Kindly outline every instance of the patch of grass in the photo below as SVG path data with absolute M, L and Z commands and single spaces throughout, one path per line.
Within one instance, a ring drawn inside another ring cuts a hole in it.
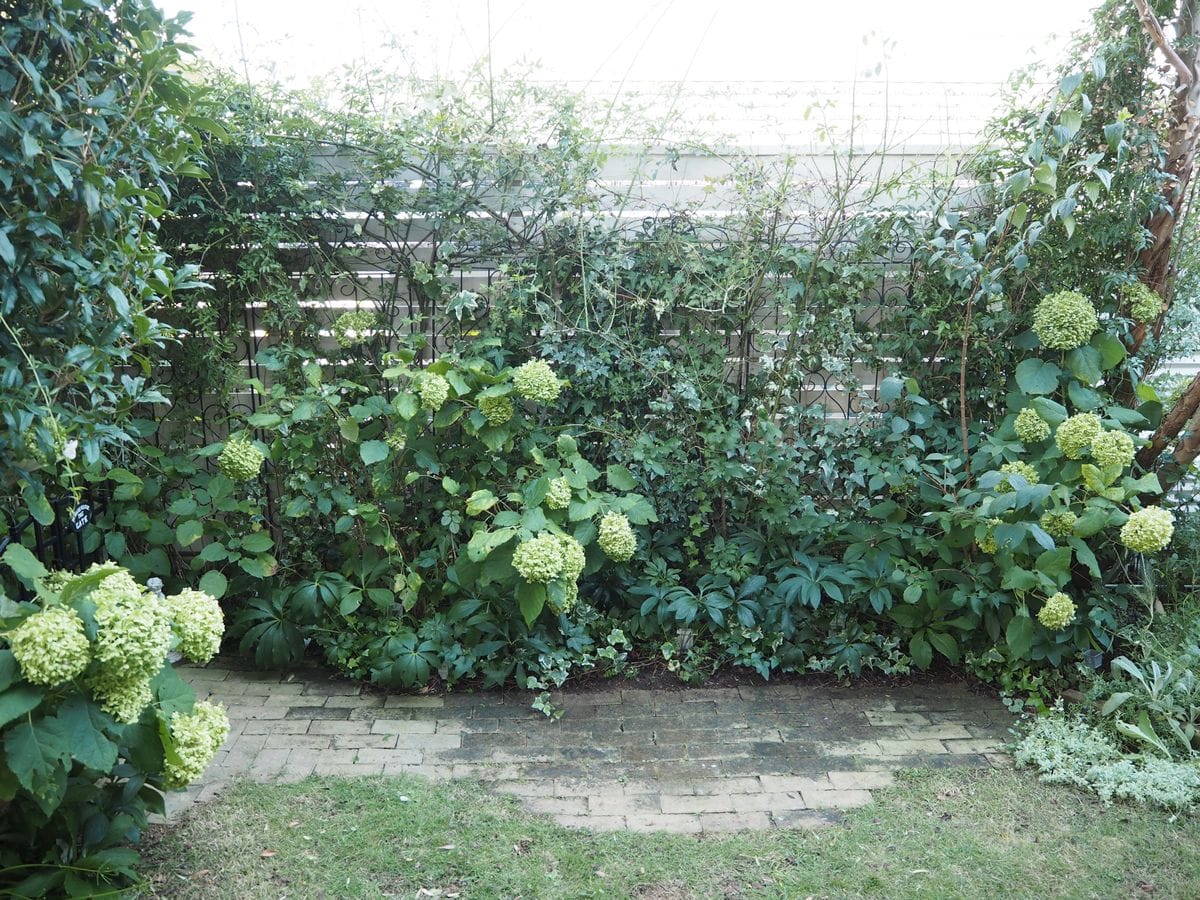
M 1200 819 L 1103 804 L 1069 789 L 1043 785 L 1024 773 L 991 770 L 908 774 L 870 806 L 847 814 L 844 824 L 816 831 L 772 831 L 719 837 L 575 831 L 522 811 L 516 802 L 469 783 L 436 784 L 414 779 L 312 779 L 288 786 L 237 785 L 218 801 L 195 809 L 181 824 L 154 832 L 145 846 L 149 893 L 165 897 L 232 898 L 416 896 L 420 888 L 472 898 L 711 897 L 1125 897 L 1129 896 L 1194 897 L 1200 894 Z

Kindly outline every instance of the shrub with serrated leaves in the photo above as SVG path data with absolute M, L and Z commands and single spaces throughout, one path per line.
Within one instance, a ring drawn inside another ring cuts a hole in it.
M 25 548 L 13 545 L 2 559 L 34 597 L 19 603 L 0 595 L 0 813 L 0 894 L 92 896 L 121 890 L 136 880 L 137 853 L 132 848 L 147 824 L 147 812 L 163 812 L 163 791 L 179 789 L 202 772 L 229 730 L 222 708 L 196 705 L 194 693 L 165 661 L 172 645 L 207 662 L 220 639 L 220 622 L 211 597 L 195 592 L 169 602 L 143 589 L 118 565 L 95 565 L 83 574 L 49 573 Z M 121 606 L 118 618 L 104 618 L 102 610 Z M 138 615 L 143 610 L 154 623 L 148 630 Z M 110 700 L 118 694 L 124 699 L 115 707 Z

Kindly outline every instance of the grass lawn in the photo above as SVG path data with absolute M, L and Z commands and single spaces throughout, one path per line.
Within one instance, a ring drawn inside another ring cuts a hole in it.
M 181 824 L 150 834 L 145 847 L 149 893 L 172 897 L 220 898 L 461 896 L 465 898 L 700 897 L 1195 897 L 1200 895 L 1200 819 L 1122 806 L 1109 807 L 1068 789 L 1042 785 L 1026 774 L 1002 771 L 908 773 L 873 806 L 848 813 L 844 824 L 821 830 L 738 834 L 723 838 L 623 833 L 588 833 L 565 829 L 471 783 L 436 784 L 414 779 L 313 779 L 287 786 L 238 785 L 217 802 L 197 808 Z

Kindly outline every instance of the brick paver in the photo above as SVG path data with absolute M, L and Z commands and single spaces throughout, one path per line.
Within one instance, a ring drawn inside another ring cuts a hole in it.
M 294 781 L 311 775 L 386 776 L 408 773 L 433 778 L 472 778 L 519 798 L 530 810 L 551 816 L 564 825 L 597 829 L 663 830 L 698 833 L 776 827 L 818 827 L 836 820 L 839 810 L 871 803 L 871 791 L 890 785 L 896 769 L 923 766 L 999 764 L 1012 720 L 1002 705 L 957 681 L 893 687 L 786 684 L 683 690 L 566 690 L 552 698 L 566 713 L 555 722 L 530 709 L 528 694 L 380 695 L 316 669 L 281 675 L 241 671 L 220 661 L 211 666 L 179 668 L 200 696 L 225 702 L 231 719 L 231 736 L 201 780 L 171 804 L 174 811 L 214 796 L 231 780 Z

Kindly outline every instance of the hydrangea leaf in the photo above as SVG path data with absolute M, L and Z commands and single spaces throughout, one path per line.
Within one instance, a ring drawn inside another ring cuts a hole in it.
M 386 460 L 390 454 L 390 450 L 387 444 L 381 440 L 370 440 L 362 443 L 359 448 L 360 458 L 365 465 L 372 465 Z
M 1030 358 L 1022 361 L 1016 368 L 1015 376 L 1019 388 L 1027 394 L 1038 395 L 1050 394 L 1057 389 L 1061 371 L 1056 365 L 1037 358 Z

